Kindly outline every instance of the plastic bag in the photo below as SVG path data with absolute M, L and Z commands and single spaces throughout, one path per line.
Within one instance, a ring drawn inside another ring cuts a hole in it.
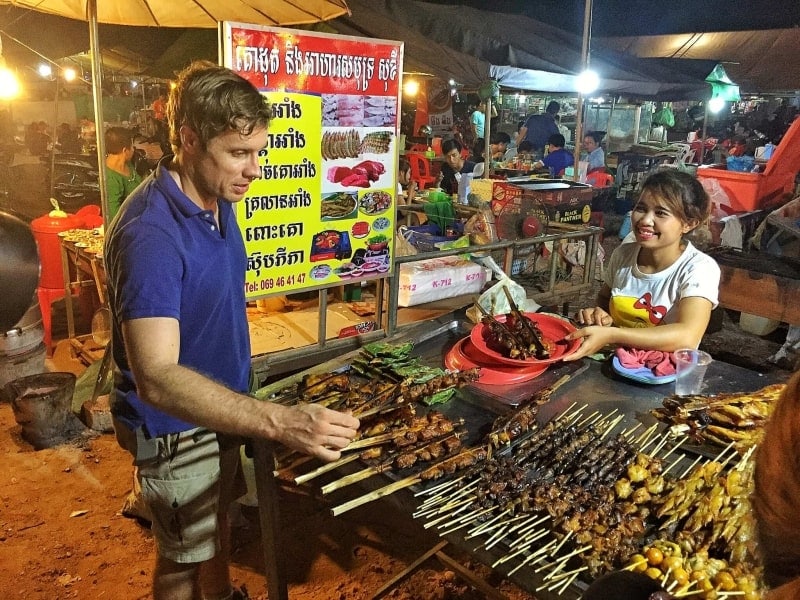
M 527 298 L 526 290 L 504 273 L 491 256 L 473 259 L 478 263 L 490 268 L 498 279 L 497 283 L 481 294 L 477 302 L 483 309 L 494 315 L 507 314 L 512 310 L 503 287 L 507 287 L 515 304 L 522 312 L 536 312 L 541 307 L 535 300 Z M 476 323 L 480 322 L 482 313 L 475 305 L 467 309 L 467 318 Z
M 729 197 L 722 187 L 717 179 L 713 178 L 703 178 L 699 180 L 707 193 L 712 204 L 712 211 L 711 218 L 715 220 L 720 219 L 733 212 L 730 208 L 731 204 Z M 728 209 L 727 213 L 724 208 Z

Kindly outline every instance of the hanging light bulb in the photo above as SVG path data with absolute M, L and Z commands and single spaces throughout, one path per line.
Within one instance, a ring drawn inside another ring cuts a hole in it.
M 586 70 L 577 75 L 576 80 L 576 87 L 578 92 L 585 95 L 592 94 L 599 86 L 600 81 L 597 73 L 591 70 Z
M 419 90 L 419 84 L 416 80 L 410 79 L 404 83 L 403 88 L 404 94 L 410 96 L 416 96 Z
M 709 100 L 708 107 L 711 112 L 716 113 L 720 112 L 724 108 L 725 104 L 725 100 L 719 97 L 714 97 Z

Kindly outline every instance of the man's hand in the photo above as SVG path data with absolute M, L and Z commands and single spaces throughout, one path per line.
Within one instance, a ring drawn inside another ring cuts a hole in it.
M 360 424 L 359 420 L 346 413 L 339 412 L 314 404 L 304 404 L 292 407 L 272 406 L 274 425 L 276 431 L 275 440 L 297 451 L 328 461 L 337 460 L 341 455 L 341 449 L 347 446 L 355 437 Z

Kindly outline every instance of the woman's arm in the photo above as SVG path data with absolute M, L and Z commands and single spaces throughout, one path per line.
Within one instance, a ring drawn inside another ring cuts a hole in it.
M 647 350 L 658 350 L 670 352 L 681 348 L 698 346 L 709 323 L 712 308 L 712 304 L 708 299 L 701 297 L 687 297 L 677 302 L 677 313 L 675 322 L 654 327 L 636 328 L 596 325 L 590 325 L 565 336 L 567 340 L 582 339 L 581 347 L 574 353 L 563 359 L 567 361 L 579 359 L 597 352 L 608 345 L 624 346 Z

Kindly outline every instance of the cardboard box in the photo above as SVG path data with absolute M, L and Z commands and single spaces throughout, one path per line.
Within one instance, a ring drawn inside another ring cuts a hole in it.
M 800 169 L 800 119 L 795 119 L 768 161 L 762 173 L 752 173 L 728 171 L 725 165 L 711 165 L 698 167 L 697 174 L 698 179 L 711 178 L 716 179 L 729 199 L 731 209 L 735 212 L 743 212 L 779 206 L 793 193 L 795 177 Z
M 536 216 L 544 221 L 578 224 L 588 224 L 591 219 L 591 206 L 594 190 L 591 186 L 566 180 L 552 180 L 541 179 L 519 182 L 495 181 L 493 186 L 492 209 L 495 215 L 513 213 Z
M 473 262 L 461 259 L 455 256 L 417 261 L 400 265 L 398 306 L 407 307 L 462 295 L 479 293 L 491 276 L 490 271 Z

